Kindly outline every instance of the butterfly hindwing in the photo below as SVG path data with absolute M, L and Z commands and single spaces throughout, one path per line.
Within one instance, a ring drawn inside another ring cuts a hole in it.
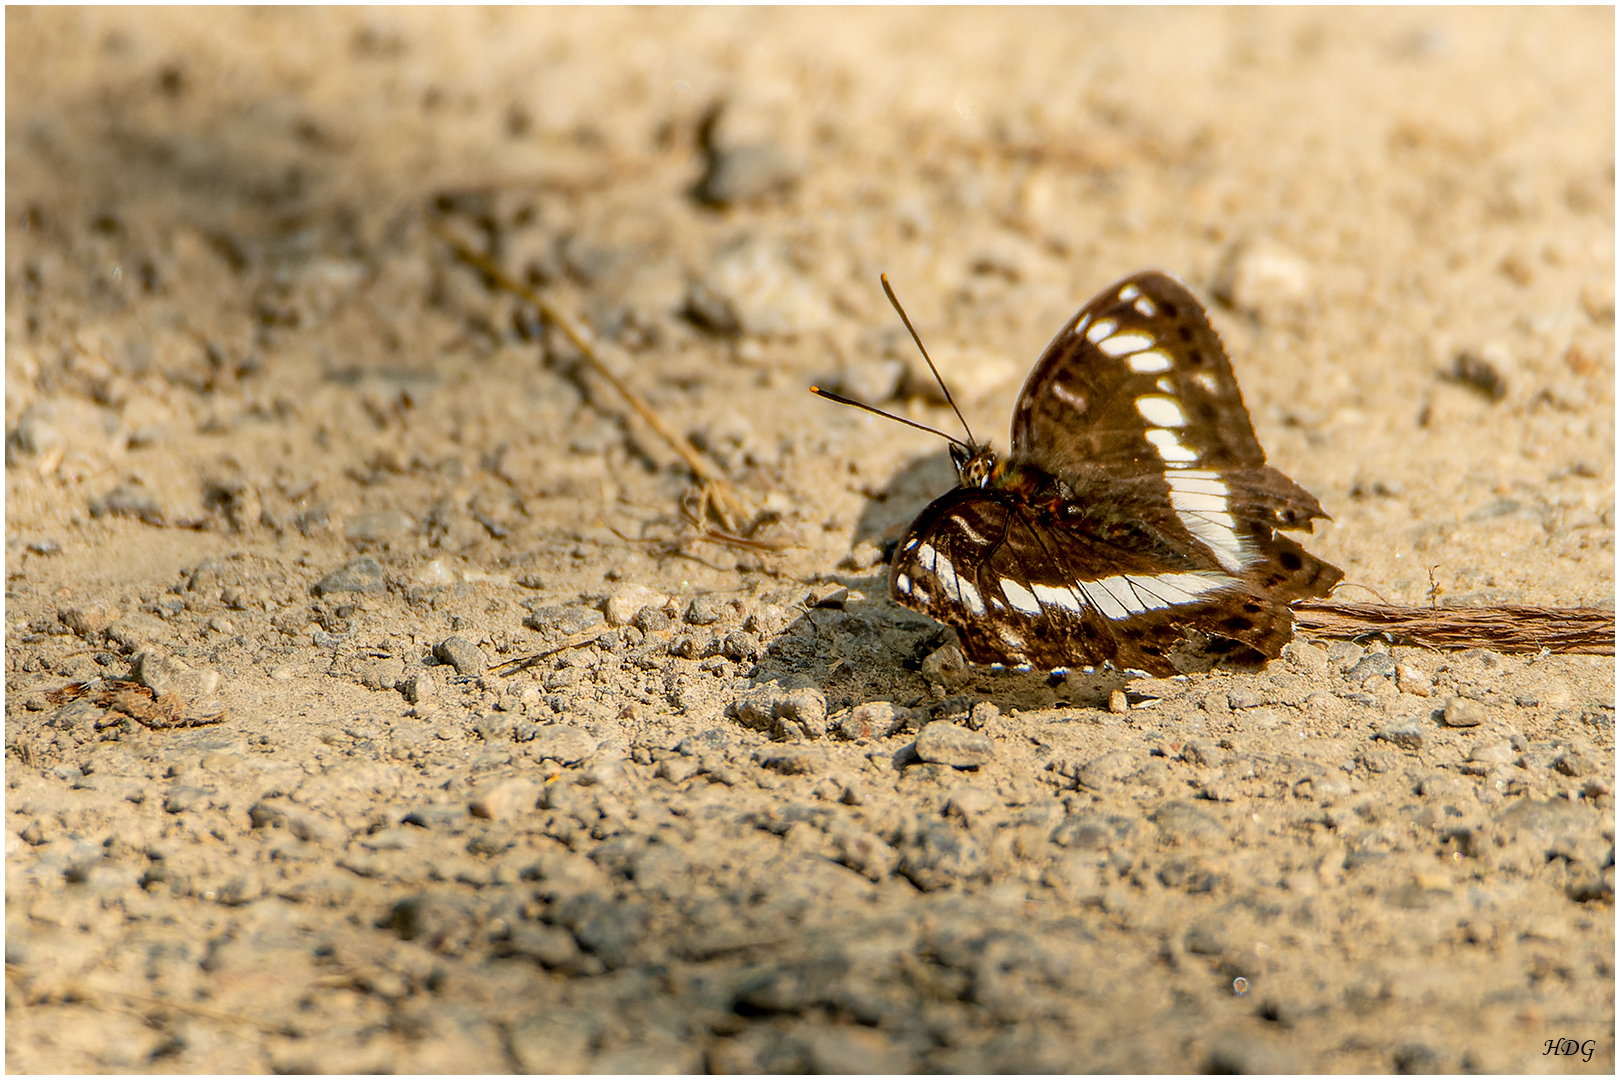
M 933 503 L 915 523 L 897 551 L 890 575 L 890 592 L 897 600 L 956 627 L 965 653 L 974 663 L 1053 669 L 1109 665 L 1161 675 L 1176 673 L 1170 655 L 1191 629 L 1215 638 L 1241 642 L 1266 655 L 1274 655 L 1291 636 L 1292 618 L 1287 606 L 1257 594 L 1247 579 L 1227 573 L 1210 558 L 1144 525 L 1104 541 L 1089 527 L 1044 513 L 994 490 L 959 488 Z

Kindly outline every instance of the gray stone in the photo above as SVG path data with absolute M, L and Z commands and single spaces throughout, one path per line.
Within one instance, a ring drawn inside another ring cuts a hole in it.
M 821 773 L 827 765 L 825 753 L 802 746 L 785 746 L 766 749 L 755 753 L 754 760 L 763 767 L 785 775 L 805 775 Z
M 1479 726 L 1489 719 L 1489 709 L 1482 703 L 1466 697 L 1453 697 L 1446 703 L 1442 716 L 1442 722 L 1445 726 L 1453 728 L 1463 728 Z
M 132 678 L 158 695 L 176 694 L 188 699 L 210 696 L 218 690 L 221 679 L 219 673 L 210 669 L 193 669 L 180 660 L 160 651 L 148 649 L 136 657 L 132 670 Z
M 543 606 L 533 608 L 530 613 L 523 621 L 524 626 L 542 633 L 570 636 L 595 628 L 604 622 L 604 615 L 598 610 L 576 606 Z
M 1379 677 L 1394 677 L 1398 668 L 1394 660 L 1387 652 L 1369 652 L 1351 667 L 1346 673 L 1346 679 L 1354 685 L 1361 686 L 1371 679 Z
M 870 701 L 856 706 L 839 721 L 837 733 L 840 737 L 850 740 L 887 738 L 904 729 L 910 718 L 910 710 L 886 701 Z
M 133 517 L 145 523 L 160 526 L 164 524 L 165 516 L 163 509 L 152 494 L 132 484 L 123 484 L 99 498 L 91 500 L 89 507 L 92 517 L 115 516 Z
M 165 798 L 163 807 L 166 812 L 172 814 L 180 814 L 207 802 L 210 792 L 203 788 L 187 785 L 180 785 L 170 789 Z
M 345 522 L 345 538 L 354 542 L 386 545 L 410 536 L 417 528 L 417 520 L 410 514 L 400 509 L 361 512 L 351 517 Z
M 1082 787 L 1095 791 L 1107 791 L 1119 788 L 1122 782 L 1141 771 L 1143 763 L 1138 755 L 1124 750 L 1114 750 L 1085 763 L 1077 772 L 1076 779 Z
M 442 663 L 450 666 L 461 676 L 474 676 L 483 674 L 489 667 L 486 657 L 478 647 L 463 637 L 452 635 L 434 646 L 432 655 Z
M 766 733 L 777 739 L 799 737 L 819 738 L 826 734 L 827 705 L 825 695 L 821 691 L 810 688 L 786 690 L 776 686 L 763 686 L 750 691 L 728 706 L 729 714 L 746 726 Z
M 685 619 L 688 624 L 705 626 L 717 623 L 726 615 L 729 607 L 713 594 L 705 594 L 693 598 L 687 608 Z
M 721 647 L 721 653 L 728 659 L 738 662 L 751 661 L 757 659 L 761 651 L 761 644 L 757 636 L 747 631 L 734 631 L 726 635 Z
M 1234 710 L 1254 708 L 1264 703 L 1263 697 L 1256 691 L 1250 688 L 1238 687 L 1229 690 L 1227 696 L 1229 707 Z
M 437 683 L 429 672 L 419 670 L 407 676 L 398 683 L 398 688 L 407 702 L 414 705 L 433 699 L 438 693 Z
M 1408 750 L 1420 750 L 1425 740 L 1422 731 L 1411 725 L 1398 724 L 1384 727 L 1377 732 L 1375 738 L 1379 739 Z
M 802 165 L 796 157 L 775 144 L 769 142 L 735 146 L 729 149 L 711 152 L 708 171 L 698 187 L 698 196 L 702 201 L 718 206 L 756 200 L 786 189 L 796 183 L 802 172 Z
M 369 593 L 383 591 L 386 581 L 383 569 L 376 559 L 370 556 L 363 556 L 327 574 L 316 583 L 313 590 L 315 595 L 322 596 L 338 592 Z
M 599 742 L 580 728 L 558 724 L 541 726 L 535 732 L 528 752 L 535 758 L 549 758 L 565 765 L 576 765 L 597 751 Z
M 83 636 L 98 633 L 105 630 L 122 617 L 121 610 L 103 598 L 85 603 L 61 608 L 58 612 L 58 619 L 76 634 Z
M 943 764 L 962 769 L 975 769 L 989 762 L 995 756 L 995 746 L 991 739 L 980 733 L 952 723 L 935 722 L 926 726 L 918 736 L 915 749 L 918 758 L 925 762 Z
M 924 659 L 921 669 L 921 674 L 925 680 L 948 688 L 960 683 L 971 674 L 965 655 L 957 645 L 950 644 L 936 650 Z
M 1469 751 L 1468 761 L 1484 764 L 1508 764 L 1514 760 L 1517 754 L 1510 742 L 1503 740 L 1477 742 Z

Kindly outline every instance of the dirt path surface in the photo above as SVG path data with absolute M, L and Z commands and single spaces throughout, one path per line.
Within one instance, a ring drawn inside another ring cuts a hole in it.
M 1265 670 L 1133 683 L 1146 707 L 1110 713 L 1106 686 L 929 665 L 940 628 L 885 599 L 882 543 L 953 479 L 939 440 L 808 396 L 818 381 L 952 431 L 877 285 L 887 270 L 978 429 L 1001 437 L 1022 374 L 1079 303 L 1126 272 L 1160 266 L 1208 297 L 1269 456 L 1335 516 L 1309 546 L 1393 603 L 1614 605 L 1613 10 L 581 11 L 9 10 L 6 17 L 6 1064 L 9 1071 L 1614 1071 L 1613 658 L 1448 652 L 1300 640 Z M 690 474 L 537 313 L 456 262 L 434 219 L 595 327 L 606 362 L 770 518 L 757 550 L 698 541 L 680 513 Z M 510 675 L 488 666 L 552 649 Z

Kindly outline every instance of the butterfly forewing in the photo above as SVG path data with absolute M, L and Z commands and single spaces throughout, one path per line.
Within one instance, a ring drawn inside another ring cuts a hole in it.
M 1013 457 L 1029 460 L 1063 479 L 1170 467 L 1233 468 L 1264 465 L 1265 455 L 1255 435 L 1223 345 L 1197 300 L 1176 280 L 1161 272 L 1143 272 L 1112 285 L 1083 307 L 1054 339 L 1027 379 L 1012 416 Z

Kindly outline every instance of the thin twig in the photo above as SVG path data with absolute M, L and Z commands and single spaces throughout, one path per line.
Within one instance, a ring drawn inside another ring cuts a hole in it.
M 1297 631 L 1332 638 L 1355 638 L 1381 634 L 1398 643 L 1446 649 L 1484 648 L 1507 653 L 1537 651 L 1544 648 L 1557 653 L 1615 655 L 1615 611 L 1608 609 L 1505 605 L 1475 608 L 1429 608 L 1392 605 L 1338 603 L 1331 601 L 1304 601 L 1293 605 Z
M 581 632 L 565 639 L 559 643 L 539 652 L 493 665 L 487 670 L 508 676 L 513 675 L 532 666 L 539 661 L 556 653 L 588 644 L 610 633 L 610 628 L 604 626 Z
M 590 332 L 539 293 L 511 277 L 490 257 L 473 249 L 438 222 L 429 218 L 429 227 L 456 252 L 459 258 L 486 275 L 502 288 L 535 306 L 547 320 L 555 324 L 579 351 L 594 371 L 610 384 L 652 430 L 676 452 L 705 490 L 722 525 L 731 533 L 750 516 L 728 482 L 709 465 L 690 442 L 671 431 L 644 400 L 607 367 L 594 348 Z

